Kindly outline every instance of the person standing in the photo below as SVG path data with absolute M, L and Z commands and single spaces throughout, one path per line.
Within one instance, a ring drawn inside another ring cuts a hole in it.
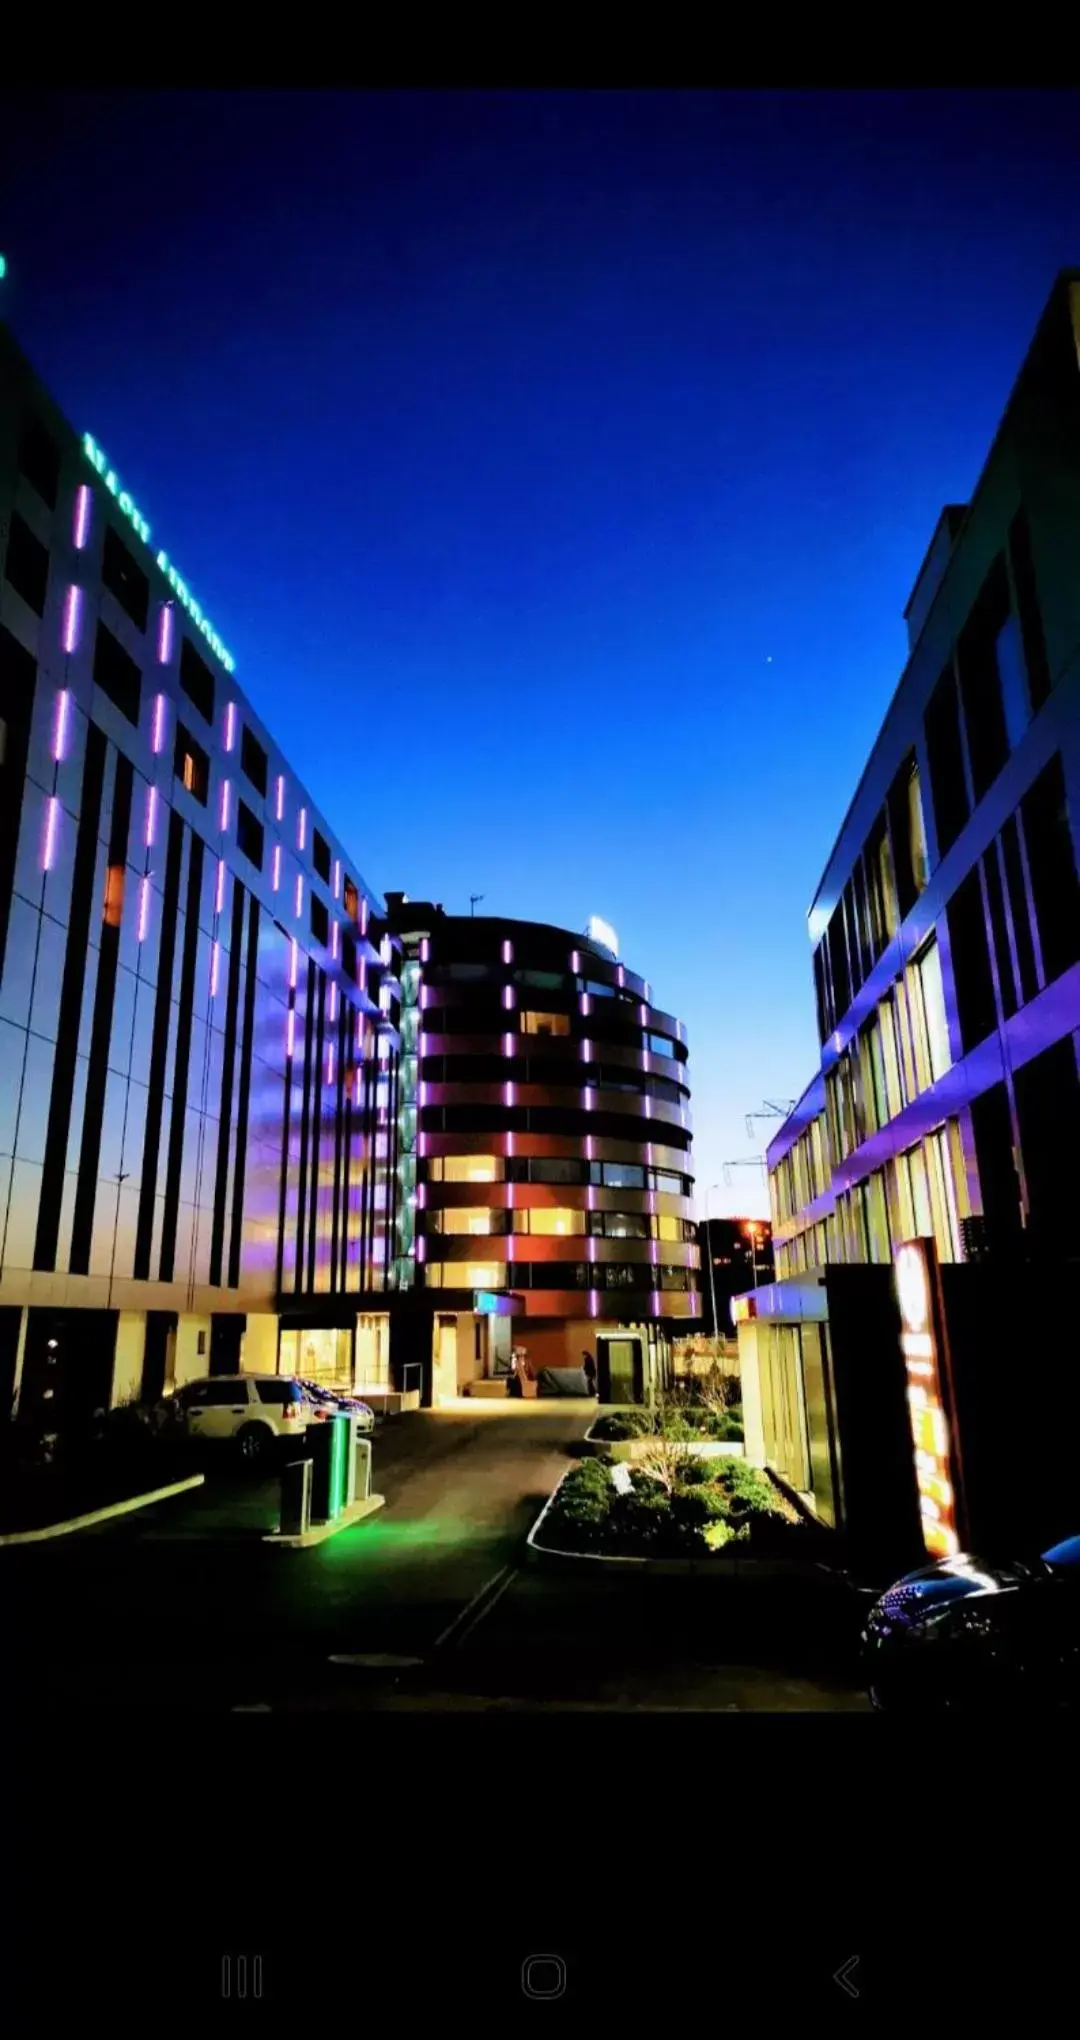
M 585 1350 L 582 1355 L 582 1369 L 586 1384 L 586 1391 L 589 1396 L 596 1396 L 597 1373 L 595 1361 L 590 1351 Z

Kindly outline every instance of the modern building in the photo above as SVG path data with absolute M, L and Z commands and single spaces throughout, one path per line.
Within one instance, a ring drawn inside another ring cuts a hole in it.
M 944 510 L 906 608 L 909 658 L 809 910 L 821 1065 L 768 1151 L 777 1281 L 741 1304 L 740 1341 L 760 1455 L 781 1469 L 829 1520 L 883 1531 L 902 1522 L 933 1551 L 984 1535 L 1044 1534 L 1072 1492 L 1080 1394 L 1076 1320 L 1080 1243 L 1080 882 L 1080 272 L 1057 280 L 970 503 Z M 902 1356 L 894 1261 L 907 1242 L 927 1241 L 938 1353 L 915 1364 Z M 1034 1455 L 1031 1481 L 1017 1479 L 1017 1456 L 1026 1441 Z
M 735 1296 L 773 1280 L 774 1270 L 771 1224 L 768 1220 L 732 1217 L 712 1217 L 696 1226 L 702 1273 L 700 1286 L 704 1335 L 712 1339 L 718 1329 L 713 1320 L 714 1304 L 720 1338 L 731 1337 L 735 1328 L 731 1305 Z
M 70 1414 L 242 1361 L 376 1383 L 388 1379 L 388 1306 L 397 1236 L 398 953 L 379 900 L 237 682 L 233 657 L 104 451 L 69 426 L 6 330 L 0 328 L 0 1397 L 27 1417 Z
M 643 1327 L 659 1368 L 665 1367 L 672 1331 L 699 1316 L 699 1258 L 694 1221 L 687 1048 L 684 1024 L 654 1005 L 651 987 L 618 959 L 614 931 L 595 923 L 589 936 L 531 922 L 446 914 L 441 907 L 387 893 L 389 924 L 403 945 L 401 1166 L 414 1229 L 399 1236 L 403 1280 L 414 1254 L 416 1322 L 431 1341 L 430 1393 L 437 1400 L 507 1376 L 515 1347 L 531 1375 L 577 1368 L 601 1332 Z

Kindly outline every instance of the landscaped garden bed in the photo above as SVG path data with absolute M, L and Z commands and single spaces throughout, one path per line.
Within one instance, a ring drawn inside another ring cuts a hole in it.
M 738 1380 L 725 1377 L 718 1387 L 705 1386 L 669 1392 L 650 1408 L 631 1406 L 607 1410 L 596 1419 L 586 1436 L 586 1441 L 611 1462 L 646 1460 L 659 1439 L 705 1456 L 742 1453 L 743 1429 Z
M 533 1530 L 530 1544 L 535 1551 L 603 1559 L 697 1562 L 709 1570 L 747 1559 L 811 1565 L 834 1562 L 831 1533 L 800 1510 L 768 1473 L 751 1467 L 739 1458 L 704 1458 L 678 1443 L 656 1438 L 650 1456 L 637 1466 L 610 1466 L 604 1459 L 584 1459 L 563 1477 Z

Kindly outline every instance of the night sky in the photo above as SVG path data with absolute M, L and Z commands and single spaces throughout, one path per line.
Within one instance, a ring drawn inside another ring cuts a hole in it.
M 1080 94 L 613 94 L 33 96 L 0 97 L 0 244 L 10 267 L 0 307 L 73 424 L 94 433 L 237 660 L 237 677 L 373 885 L 423 897 L 582 928 L 592 912 L 615 923 L 625 959 L 689 1027 L 699 1202 L 731 1158 L 752 1156 L 743 1115 L 803 1090 L 817 1061 L 805 911 L 905 658 L 903 608 L 942 503 L 968 498 L 1056 269 L 1080 261 Z M 750 1166 L 712 1196 L 711 1211 L 766 1210 L 763 1176 Z

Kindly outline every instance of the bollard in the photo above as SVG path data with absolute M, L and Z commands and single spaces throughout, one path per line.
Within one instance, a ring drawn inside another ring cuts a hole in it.
M 303 1535 L 310 1528 L 312 1493 L 312 1463 L 310 1458 L 288 1463 L 282 1471 L 279 1519 L 279 1535 Z

